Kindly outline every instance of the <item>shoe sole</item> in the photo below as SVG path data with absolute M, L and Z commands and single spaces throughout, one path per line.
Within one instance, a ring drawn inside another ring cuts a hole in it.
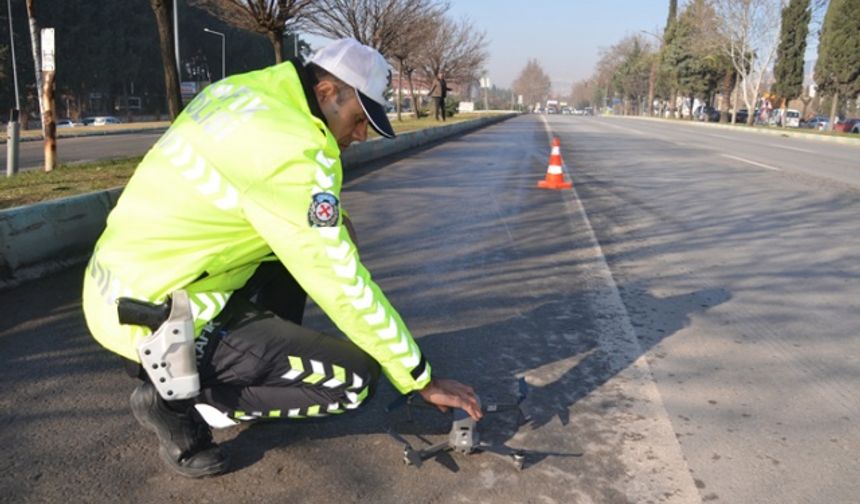
M 180 475 L 190 478 L 201 478 L 209 476 L 213 476 L 224 472 L 227 468 L 228 464 L 226 457 L 220 462 L 201 468 L 188 468 L 180 466 L 176 461 L 172 459 L 165 448 L 162 443 L 162 439 L 169 439 L 169 432 L 165 429 L 159 427 L 151 418 L 149 414 L 149 410 L 152 401 L 148 401 L 135 391 L 131 397 L 130 403 L 133 415 L 139 424 L 146 429 L 155 433 L 159 440 L 159 453 L 161 458 L 168 466 L 171 470 Z

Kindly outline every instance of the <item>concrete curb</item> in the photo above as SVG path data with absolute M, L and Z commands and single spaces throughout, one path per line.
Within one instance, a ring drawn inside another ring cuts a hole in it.
M 152 127 L 150 128 L 120 129 L 115 130 L 111 129 L 101 131 L 99 130 L 91 130 L 84 132 L 75 132 L 64 129 L 62 133 L 58 133 L 58 139 L 87 137 L 94 136 L 107 136 L 127 134 L 153 133 L 154 134 L 166 132 L 167 127 Z M 19 138 L 19 143 L 41 141 L 45 140 L 40 136 L 31 136 L 33 137 Z M 5 135 L 0 142 L 0 144 L 6 144 Z
M 0 211 L 0 289 L 10 288 L 26 281 L 36 279 L 71 266 L 87 261 L 94 245 L 104 228 L 107 217 L 122 192 L 122 187 L 85 194 Z M 350 147 L 342 155 L 344 170 L 354 166 L 469 132 L 513 117 L 518 114 L 505 114 L 448 125 L 403 133 L 393 140 L 376 139 Z
M 780 130 L 757 128 L 717 123 L 708 123 L 697 121 L 687 121 L 635 116 L 619 116 L 608 115 L 600 117 L 606 117 L 616 119 L 630 119 L 646 121 L 662 122 L 668 124 L 686 124 L 697 127 L 702 127 L 722 129 L 734 131 L 742 133 L 761 134 L 795 138 L 800 138 L 808 140 L 843 144 L 856 146 L 860 147 L 860 135 L 856 138 L 849 137 L 822 135 L 811 133 L 806 133 L 801 130 L 792 129 Z

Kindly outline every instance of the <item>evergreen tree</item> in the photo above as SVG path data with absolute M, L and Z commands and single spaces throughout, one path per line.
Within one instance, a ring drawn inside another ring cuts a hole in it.
M 806 41 L 811 14 L 810 5 L 810 0 L 792 0 L 782 11 L 782 19 L 780 41 L 777 51 L 774 73 L 776 81 L 773 90 L 777 95 L 783 98 L 783 110 L 787 102 L 802 95 L 804 71 L 804 56 L 806 48 Z
M 669 9 L 667 21 L 666 26 L 664 33 L 668 32 L 669 29 L 672 24 L 677 18 L 677 0 L 670 0 L 669 5 Z
M 815 69 L 815 79 L 821 92 L 832 95 L 831 118 L 828 128 L 832 129 L 838 110 L 839 96 L 856 97 L 860 91 L 860 9 L 857 5 L 857 0 L 831 0 L 825 17 L 820 36 L 818 58 Z

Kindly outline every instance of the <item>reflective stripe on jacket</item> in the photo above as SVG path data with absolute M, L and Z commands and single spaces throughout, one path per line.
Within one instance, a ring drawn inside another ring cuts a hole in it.
M 206 87 L 187 107 L 139 165 L 107 221 L 85 275 L 83 303 L 87 324 L 97 341 L 110 350 L 137 362 L 137 342 L 148 330 L 118 324 L 115 301 L 122 295 L 159 303 L 176 289 L 187 289 L 192 301 L 197 333 L 222 310 L 232 292 L 244 285 L 262 261 L 279 259 L 316 303 L 351 340 L 378 361 L 394 386 L 403 393 L 425 387 L 432 371 L 403 321 L 362 264 L 338 212 L 343 172 L 337 142 L 323 122 L 312 114 L 296 68 L 289 62 L 265 69 L 230 77 Z

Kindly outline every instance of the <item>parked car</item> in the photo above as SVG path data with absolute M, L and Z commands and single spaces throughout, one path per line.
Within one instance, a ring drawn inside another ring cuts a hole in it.
M 860 118 L 852 118 L 850 119 L 845 119 L 841 121 L 834 125 L 834 131 L 846 133 L 855 133 L 860 132 Z
M 710 122 L 719 122 L 721 114 L 720 111 L 710 106 L 700 106 L 695 109 L 694 114 L 694 118 L 699 121 Z
M 792 109 L 786 109 L 785 117 L 783 123 L 784 127 L 796 128 L 800 128 L 800 111 Z
M 748 109 L 738 109 L 736 113 L 736 123 L 744 123 L 748 120 L 749 114 Z
M 79 126 L 82 124 L 76 122 L 71 119 L 67 118 L 63 118 L 56 121 L 56 128 L 69 128 Z
M 96 116 L 92 124 L 94 126 L 103 126 L 108 125 L 119 124 L 122 122 L 118 118 L 111 116 Z
M 821 130 L 826 129 L 829 122 L 829 117 L 823 116 L 814 116 L 808 120 L 803 123 L 803 127 L 812 129 Z

